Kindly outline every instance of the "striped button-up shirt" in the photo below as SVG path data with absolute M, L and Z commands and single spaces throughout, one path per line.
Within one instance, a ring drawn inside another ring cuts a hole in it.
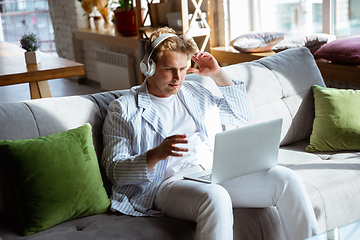
M 151 209 L 158 188 L 166 172 L 167 160 L 161 161 L 148 173 L 146 161 L 147 151 L 156 147 L 167 137 L 163 125 L 168 123 L 162 123 L 149 96 L 146 81 L 140 86 L 134 87 L 126 94 L 109 104 L 107 116 L 103 126 L 103 136 L 104 148 L 102 161 L 108 177 L 113 184 L 111 200 L 111 210 L 134 216 L 161 215 L 161 213 Z M 221 125 L 239 125 L 251 121 L 253 114 L 243 82 L 234 81 L 236 85 L 219 87 L 224 97 L 215 96 L 199 83 L 185 80 L 178 94 L 181 100 L 194 120 L 200 132 L 200 136 L 212 150 L 215 134 L 221 130 Z

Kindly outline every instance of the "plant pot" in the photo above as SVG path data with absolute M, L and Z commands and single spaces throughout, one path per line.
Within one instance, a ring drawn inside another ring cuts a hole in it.
M 136 11 L 127 11 L 129 12 L 119 10 L 115 10 L 114 13 L 115 23 L 116 29 L 118 33 L 124 36 L 133 36 L 137 35 L 136 15 Z
M 32 52 L 25 52 L 25 60 L 26 64 L 36 64 L 40 63 L 40 51 L 34 51 Z

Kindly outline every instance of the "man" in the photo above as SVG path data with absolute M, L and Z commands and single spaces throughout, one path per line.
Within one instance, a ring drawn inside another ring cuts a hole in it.
M 107 174 L 113 185 L 113 193 L 111 197 L 111 210 L 134 216 L 167 216 L 197 222 L 196 239 L 233 239 L 233 207 L 260 207 L 277 206 L 287 239 L 303 239 L 318 232 L 317 222 L 309 199 L 300 178 L 291 170 L 280 166 L 226 181 L 220 184 L 206 184 L 182 179 L 183 175 L 211 165 L 213 142 L 215 134 L 220 131 L 220 124 L 240 125 L 251 121 L 253 113 L 246 93 L 244 83 L 229 78 L 209 53 L 196 52 L 196 45 L 192 39 L 182 35 L 178 36 L 174 35 L 161 41 L 150 57 L 156 64 L 155 73 L 149 75 L 141 86 L 132 88 L 127 94 L 112 102 L 108 108 L 108 114 L 103 126 L 104 144 L 103 161 Z M 198 65 L 199 69 L 190 68 L 188 71 L 212 78 L 222 92 L 223 97 L 214 96 L 200 84 L 190 81 L 184 82 L 190 57 Z M 150 43 L 167 33 L 176 33 L 170 28 L 161 28 L 150 36 Z

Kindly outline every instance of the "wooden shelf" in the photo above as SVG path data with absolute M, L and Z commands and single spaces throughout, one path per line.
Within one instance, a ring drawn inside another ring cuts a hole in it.
M 210 33 L 210 29 L 204 28 L 198 28 L 192 27 L 194 28 L 190 28 L 190 31 L 189 29 L 188 34 L 192 36 L 192 37 L 196 37 L 205 36 L 209 34 Z M 150 34 L 158 29 L 160 27 L 147 26 L 143 26 L 138 29 L 140 30 L 147 33 L 148 34 Z M 176 34 L 183 34 L 183 32 L 181 31 L 176 31 Z
M 196 37 L 209 36 L 210 32 L 210 29 L 204 28 L 190 28 L 188 32 L 189 35 L 193 37 Z
M 147 26 L 142 26 L 144 27 L 140 27 L 139 30 L 144 33 L 148 36 L 150 36 L 152 32 L 156 31 L 159 27 Z M 176 34 L 182 34 L 182 31 L 176 31 Z
M 121 36 L 120 34 L 116 33 L 115 34 L 115 30 L 110 31 L 106 31 L 91 29 L 79 29 L 75 31 L 75 38 L 81 40 L 87 40 L 109 45 L 122 47 L 134 49 L 139 49 L 139 41 L 137 36 L 127 37 Z
M 252 61 L 255 60 L 275 54 L 275 52 L 271 51 L 270 52 L 250 53 L 241 53 L 233 48 L 234 47 L 227 47 L 223 46 L 221 47 L 212 47 L 210 48 L 210 52 L 215 58 L 219 62 L 229 64 L 233 64 Z
M 148 26 L 141 26 L 143 27 L 139 27 L 139 30 L 148 32 L 152 32 L 158 29 L 158 27 Z
M 180 0 L 181 7 L 182 19 L 182 30 L 175 33 L 178 34 L 184 34 L 190 37 L 204 37 L 204 41 L 202 43 L 199 47 L 200 51 L 204 51 L 209 41 L 211 32 L 211 28 L 205 18 L 203 18 L 202 13 L 201 6 L 202 0 L 192 0 L 191 2 L 194 8 L 193 14 L 193 18 L 190 20 L 188 19 L 189 11 L 188 0 Z M 142 13 L 141 4 L 141 0 L 136 0 L 136 13 L 138 33 L 138 38 L 140 39 L 148 37 L 152 32 L 159 28 L 158 27 L 148 26 L 144 26 L 145 20 L 140 19 L 142 14 L 145 18 L 149 17 L 149 11 Z M 196 17 L 198 17 L 202 20 L 199 21 L 204 25 L 202 28 L 193 27 L 190 28 L 190 25 L 196 24 L 195 21 Z M 212 3 L 207 2 L 208 9 L 212 7 Z M 147 0 L 148 4 L 152 3 L 152 0 Z M 212 19 L 212 16 L 207 16 L 208 19 Z
M 356 83 L 360 83 L 360 65 L 355 65 L 335 64 L 323 59 L 317 59 L 316 62 L 321 73 L 324 79 L 328 79 L 346 82 Z M 219 62 L 229 64 L 233 64 L 252 61 L 275 54 L 273 51 L 269 52 L 253 53 L 243 53 L 239 52 L 232 47 L 227 47 L 224 46 L 220 47 L 211 47 L 210 52 L 215 58 Z
M 317 59 L 316 62 L 324 79 L 328 79 L 346 82 L 348 82 L 360 84 L 360 65 L 352 65 L 338 64 L 332 63 L 324 59 Z

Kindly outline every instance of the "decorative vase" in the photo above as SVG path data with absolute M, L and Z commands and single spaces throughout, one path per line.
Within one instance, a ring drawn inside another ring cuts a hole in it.
M 98 30 L 102 30 L 103 28 L 104 22 L 101 16 L 96 16 L 94 17 L 94 21 L 95 29 Z
M 115 23 L 116 29 L 118 33 L 124 36 L 133 36 L 137 35 L 136 15 L 136 11 L 127 11 L 115 10 L 114 13 Z
M 32 51 L 30 52 L 25 52 L 25 58 L 26 64 L 36 64 L 40 63 L 40 51 Z

